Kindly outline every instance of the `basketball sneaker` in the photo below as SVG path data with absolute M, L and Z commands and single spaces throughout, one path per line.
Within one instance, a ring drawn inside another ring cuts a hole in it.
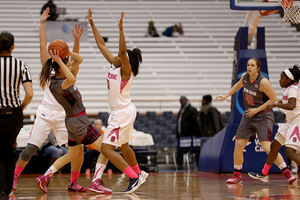
M 19 178 L 15 173 L 14 176 L 13 184 L 11 192 L 15 192 L 16 190 L 16 188 Z
M 105 187 L 102 180 L 100 179 L 102 178 L 99 178 L 97 179 L 91 183 L 90 187 L 89 188 L 90 191 L 100 193 L 105 193 L 107 194 L 112 193 L 112 190 L 109 189 Z
M 81 186 L 81 185 L 78 184 L 78 180 L 74 180 L 71 184 L 70 182 L 67 190 L 67 191 L 72 192 L 86 192 L 87 190 L 86 188 Z
M 289 184 L 291 184 L 297 180 L 297 178 L 293 175 L 289 169 L 285 169 L 287 170 L 282 171 L 283 175 L 288 179 Z
M 140 175 L 139 174 L 138 178 L 133 178 L 135 179 L 129 178 L 131 180 L 129 180 L 130 182 L 128 188 L 123 192 L 126 193 L 132 193 L 140 187 L 145 181 L 145 179 Z
M 261 180 L 259 181 L 265 182 L 269 182 L 269 176 L 267 175 L 263 175 L 260 171 L 259 173 L 253 172 L 249 172 L 248 174 L 251 178 Z
M 147 172 L 143 171 L 141 171 L 141 175 L 144 179 L 146 182 L 146 180 L 149 175 Z
M 242 183 L 243 182 L 242 177 L 242 176 L 241 172 L 234 172 L 233 176 L 229 179 L 227 180 L 227 184 L 233 184 Z
M 41 176 L 37 178 L 36 177 L 36 182 L 39 189 L 43 191 L 45 193 L 47 193 L 47 186 L 49 185 L 50 181 L 50 177 L 48 176 L 43 175 Z

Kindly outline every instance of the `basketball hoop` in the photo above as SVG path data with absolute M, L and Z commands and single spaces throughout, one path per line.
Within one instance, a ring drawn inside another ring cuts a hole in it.
M 299 8 L 300 3 L 292 0 L 279 0 L 280 3 L 282 8 L 283 8 L 284 14 L 283 19 L 285 22 L 289 22 L 293 24 L 300 24 L 300 6 Z

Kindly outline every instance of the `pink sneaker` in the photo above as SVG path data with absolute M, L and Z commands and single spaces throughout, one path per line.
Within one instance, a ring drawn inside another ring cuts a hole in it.
M 50 177 L 48 176 L 43 175 L 41 176 L 37 178 L 36 177 L 36 182 L 39 189 L 43 191 L 45 193 L 47 193 L 47 186 L 48 186 L 50 181 Z
M 287 170 L 282 171 L 283 175 L 288 179 L 289 184 L 291 184 L 297 180 L 297 178 L 293 175 L 289 169 L 285 169 Z
M 81 185 L 78 184 L 78 180 L 73 181 L 71 184 L 70 182 L 67 190 L 67 191 L 72 192 L 86 192 L 87 190 L 86 188 L 81 186 Z
M 242 183 L 243 182 L 242 177 L 242 176 L 241 172 L 234 172 L 233 176 L 229 179 L 227 180 L 227 184 L 233 184 Z
M 13 184 L 11 192 L 15 192 L 16 190 L 16 188 L 19 178 L 15 173 L 14 176 Z
M 108 193 L 106 194 L 112 193 L 112 190 L 109 189 L 104 186 L 103 181 L 99 178 L 97 179 L 91 183 L 90 188 L 89 186 L 89 190 L 94 192 L 101 193 Z

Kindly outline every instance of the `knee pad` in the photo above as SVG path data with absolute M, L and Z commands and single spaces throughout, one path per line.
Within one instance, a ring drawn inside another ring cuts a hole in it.
M 36 146 L 32 144 L 28 144 L 25 149 L 21 152 L 20 157 L 23 161 L 29 161 L 34 154 L 39 148 Z

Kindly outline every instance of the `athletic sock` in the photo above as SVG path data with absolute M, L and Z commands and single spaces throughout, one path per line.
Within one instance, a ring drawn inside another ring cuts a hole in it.
M 107 166 L 101 163 L 96 163 L 96 167 L 94 176 L 93 181 L 94 181 L 99 178 L 102 178 L 103 173 L 106 167 Z
M 80 172 L 81 171 L 75 171 L 71 170 L 71 174 L 70 183 L 71 183 L 79 178 Z
M 271 165 L 269 165 L 265 163 L 265 164 L 262 170 L 262 174 L 265 176 L 269 174 L 268 173 L 271 167 Z
M 138 178 L 138 176 L 133 170 L 130 166 L 128 166 L 123 170 L 123 174 L 124 172 L 128 177 L 132 179 L 137 178 Z
M 141 171 L 138 164 L 136 164 L 133 168 L 132 166 L 133 171 L 137 174 L 140 175 L 141 173 Z
M 16 174 L 19 178 L 21 173 L 25 167 L 22 167 L 18 166 L 18 163 L 15 168 L 14 174 Z
M 48 169 L 44 175 L 47 176 L 52 177 L 54 174 L 55 172 L 56 174 L 57 170 L 52 164 L 49 169 Z

